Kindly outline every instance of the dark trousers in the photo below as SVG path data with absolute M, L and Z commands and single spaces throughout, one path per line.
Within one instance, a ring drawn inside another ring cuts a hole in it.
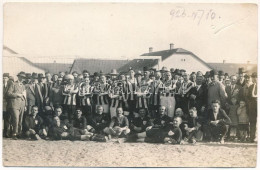
M 3 135 L 7 137 L 11 135 L 11 117 L 10 112 L 6 111 L 3 111 L 3 116 L 4 124 L 4 128 Z
M 88 120 L 91 116 L 92 118 L 92 105 L 89 106 L 87 105 L 83 106 L 82 107 L 83 114 L 87 119 Z
M 256 129 L 256 122 L 250 122 L 250 139 L 253 140 L 255 139 Z
M 76 106 L 74 105 L 64 105 L 63 109 L 64 115 L 69 121 L 71 123 L 73 119 L 76 109 Z
M 210 123 L 209 129 L 210 127 L 211 137 L 213 137 L 214 140 L 215 138 L 215 140 L 223 138 L 227 133 L 228 131 L 228 126 L 223 124 L 211 125 Z

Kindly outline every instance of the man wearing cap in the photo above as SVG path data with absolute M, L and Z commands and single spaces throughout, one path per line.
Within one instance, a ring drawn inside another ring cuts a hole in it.
M 38 78 L 36 73 L 33 73 L 31 77 L 31 82 L 26 87 L 27 104 L 27 115 L 29 115 L 31 114 L 32 106 L 36 105 L 38 108 L 39 112 L 42 112 L 43 110 L 44 105 L 43 104 L 43 97 L 41 92 L 40 87 L 38 83 Z
M 9 73 L 4 73 L 3 76 L 3 111 L 4 127 L 3 136 L 5 137 L 9 137 L 11 135 L 10 132 L 11 117 L 10 112 L 9 113 L 7 107 L 8 103 L 8 99 L 7 92 L 10 85 L 8 84 L 10 84 L 9 79 Z
M 16 76 L 18 76 L 18 80 L 15 82 L 10 84 L 10 87 L 8 88 L 7 95 L 10 100 L 9 99 L 8 108 L 10 111 L 12 118 L 12 122 L 13 130 L 12 135 L 13 139 L 17 139 L 17 136 L 22 134 L 22 125 L 23 115 L 26 108 L 26 92 L 25 87 L 23 84 L 23 79 L 25 78 L 25 74 L 24 73 L 20 73 Z
M 242 87 L 244 86 L 246 82 L 245 81 L 245 76 L 244 78 L 246 71 L 245 73 L 244 68 L 239 68 L 238 73 L 239 77 L 237 81 L 238 82 L 236 83 Z
M 221 101 L 221 107 L 223 107 L 226 102 L 227 95 L 225 91 L 225 87 L 222 83 L 218 81 L 218 72 L 215 70 L 211 70 L 210 73 L 210 77 L 212 82 L 209 84 L 208 89 L 208 96 L 207 100 L 208 108 L 211 108 L 211 105 L 212 101 L 217 100 Z
M 250 138 L 251 142 L 256 142 L 256 133 L 257 115 L 257 74 L 255 71 L 252 75 L 252 79 L 253 83 L 249 88 L 248 99 L 248 108 L 250 127 Z

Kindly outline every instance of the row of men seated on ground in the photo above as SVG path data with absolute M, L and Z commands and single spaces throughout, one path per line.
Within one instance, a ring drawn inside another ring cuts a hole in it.
M 161 106 L 159 110 L 159 115 L 154 119 L 150 119 L 146 114 L 145 109 L 140 109 L 138 114 L 130 123 L 127 118 L 127 117 L 123 115 L 123 109 L 119 107 L 117 110 L 117 115 L 110 120 L 108 116 L 104 114 L 102 106 L 98 107 L 95 115 L 87 120 L 82 114 L 82 110 L 78 108 L 71 123 L 63 115 L 61 106 L 55 108 L 54 114 L 52 114 L 50 108 L 46 110 L 51 114 L 46 114 L 43 118 L 39 115 L 37 106 L 33 106 L 31 115 L 26 116 L 24 122 L 24 130 L 26 138 L 35 139 L 45 139 L 50 138 L 54 140 L 89 140 L 105 142 L 109 140 L 113 137 L 119 137 L 126 138 L 126 141 L 131 142 L 144 142 L 163 143 L 180 144 L 183 138 L 185 142 L 196 143 L 196 138 L 202 130 L 202 126 L 205 126 L 209 131 L 213 140 L 216 140 L 221 143 L 224 143 L 224 137 L 227 132 L 227 125 L 230 124 L 230 120 L 224 110 L 220 109 L 220 102 L 216 100 L 212 104 L 212 110 L 209 111 L 207 118 L 199 118 L 195 107 L 189 110 L 190 115 L 186 120 L 182 122 L 183 115 L 181 111 L 176 110 L 176 115 L 172 119 L 165 114 L 165 106 Z

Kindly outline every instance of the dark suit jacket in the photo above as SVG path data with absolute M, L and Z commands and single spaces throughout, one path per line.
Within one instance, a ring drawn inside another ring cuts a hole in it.
M 30 110 L 32 106 L 37 105 L 40 111 L 41 110 L 43 109 L 43 97 L 41 93 L 40 88 L 38 84 L 35 84 L 35 90 L 32 84 L 28 84 L 26 87 L 27 102 L 28 110 L 29 115 L 31 112 L 31 110 Z
M 252 122 L 256 122 L 257 120 L 257 97 L 253 96 L 253 92 L 254 84 L 253 84 L 249 86 L 247 99 L 248 101 L 248 105 L 249 121 Z M 258 86 L 254 87 L 257 88 L 257 87 Z
M 9 100 L 7 108 L 19 109 L 25 107 L 26 105 L 26 100 L 25 85 L 24 87 L 23 83 L 15 82 L 11 82 L 7 92 L 7 97 L 8 95 Z M 23 97 L 18 97 L 18 94 L 23 94 Z
M 228 117 L 226 113 L 223 109 L 219 109 L 219 114 L 218 112 L 216 120 L 215 117 L 213 113 L 213 111 L 211 108 L 208 112 L 208 123 L 210 123 L 210 121 L 214 121 L 219 120 L 219 124 L 222 124 L 229 125 L 231 122 L 230 118 Z
M 43 103 L 45 104 L 47 103 L 46 99 L 47 100 L 49 96 L 49 92 L 48 91 L 49 87 L 48 87 L 47 83 L 38 83 L 39 88 L 42 96 L 43 98 Z
M 234 97 L 236 97 L 238 99 L 239 92 L 242 87 L 239 85 L 235 84 L 235 88 L 232 90 L 231 91 L 231 86 L 227 86 L 225 89 L 226 93 L 227 93 L 228 97 L 227 99 L 229 103 L 231 102 L 231 98 Z M 238 89 L 238 93 L 236 95 L 235 91 L 237 91 Z
M 189 101 L 190 107 L 196 107 L 196 109 L 197 109 L 199 113 L 202 106 L 205 106 L 206 108 L 207 104 L 207 86 L 206 84 L 202 84 L 200 88 L 199 89 L 198 91 L 196 86 L 192 88 L 189 92 Z M 190 98 L 191 93 L 192 94 L 196 96 L 195 100 Z

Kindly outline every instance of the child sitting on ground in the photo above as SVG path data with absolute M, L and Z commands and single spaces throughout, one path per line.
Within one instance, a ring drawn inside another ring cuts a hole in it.
M 247 133 L 249 125 L 249 118 L 247 113 L 247 109 L 246 106 L 245 101 L 242 101 L 241 99 L 239 106 L 237 110 L 238 120 L 238 124 L 240 140 L 241 142 L 245 142 L 247 137 Z

